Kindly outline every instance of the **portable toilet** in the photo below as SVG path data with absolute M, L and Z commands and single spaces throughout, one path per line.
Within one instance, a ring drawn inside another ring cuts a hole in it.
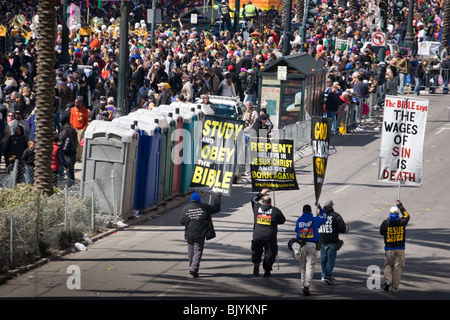
M 160 164 L 158 195 L 158 203 L 164 202 L 172 197 L 172 185 L 174 166 L 171 160 L 174 147 L 174 143 L 171 139 L 171 135 L 175 130 L 175 122 L 162 113 L 152 112 L 151 110 L 139 109 L 135 112 L 129 113 L 126 117 L 131 119 L 148 123 L 158 124 L 162 130 Z
M 86 181 L 106 181 L 111 178 L 115 182 L 104 187 L 113 189 L 107 191 L 112 194 L 112 200 L 108 201 L 109 211 L 117 218 L 128 219 L 133 213 L 135 185 L 139 136 L 137 132 L 133 129 L 120 127 L 113 123 L 108 121 L 94 120 L 88 126 L 85 133 L 84 141 L 82 173 L 81 177 L 82 187 Z
M 194 113 L 196 114 L 197 118 L 195 122 L 195 138 L 196 136 L 195 145 L 196 143 L 194 150 L 194 160 L 197 153 L 197 149 L 201 142 L 202 137 L 203 121 L 206 114 L 202 108 L 201 104 L 191 103 L 177 102 L 173 102 L 169 105 L 173 106 L 178 107 L 185 110 L 189 110 Z
M 191 181 L 193 172 L 195 157 L 195 153 L 197 140 L 196 135 L 198 135 L 198 131 L 196 127 L 197 123 L 197 115 L 193 112 L 187 109 L 169 105 L 161 105 L 158 107 L 158 111 L 168 113 L 166 114 L 180 115 L 183 119 L 183 125 L 182 142 L 183 146 L 182 153 L 182 169 L 180 185 L 180 193 L 185 193 L 189 190 L 189 186 Z
M 144 210 L 149 209 L 157 205 L 158 201 L 158 197 L 160 174 L 160 165 L 161 143 L 162 131 L 158 124 L 140 121 L 125 117 L 114 118 L 112 122 L 117 124 L 122 127 L 127 128 L 133 127 L 139 133 L 138 154 L 136 176 L 135 197 L 134 208 L 140 210 Z
M 175 126 L 173 131 L 169 135 L 169 139 L 173 144 L 172 150 L 168 159 L 168 163 L 172 165 L 173 169 L 172 171 L 171 190 L 171 195 L 174 196 L 180 194 L 181 181 L 182 177 L 183 153 L 183 118 L 181 115 L 166 111 L 162 112 L 164 110 L 157 107 L 152 110 L 140 109 L 135 112 L 135 114 L 144 114 L 148 116 L 154 115 L 163 116 L 167 118 L 168 120 L 173 122 Z

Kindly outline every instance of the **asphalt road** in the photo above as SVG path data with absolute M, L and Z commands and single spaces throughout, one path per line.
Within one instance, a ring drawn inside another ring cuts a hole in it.
M 178 221 L 178 209 L 174 209 L 112 234 L 89 245 L 87 251 L 73 253 L 16 277 L 0 286 L 0 299 L 38 299 L 121 299 L 184 300 L 205 301 L 210 299 L 226 301 L 243 300 L 253 301 L 318 300 L 437 300 L 450 298 L 450 267 L 449 240 L 450 221 L 448 217 L 450 181 L 449 174 L 450 103 L 447 96 L 439 94 L 420 97 L 431 99 L 424 144 L 423 167 L 423 184 L 418 187 L 400 187 L 400 197 L 411 216 L 407 231 L 406 264 L 398 294 L 381 290 L 384 258 L 383 240 L 378 231 L 381 223 L 388 215 L 389 208 L 395 204 L 399 190 L 396 185 L 382 183 L 377 181 L 380 133 L 374 130 L 332 137 L 328 166 L 320 202 L 332 199 L 335 203 L 335 210 L 341 214 L 350 227 L 350 233 L 341 236 L 345 243 L 338 255 L 334 272 L 335 285 L 328 285 L 320 281 L 320 263 L 316 267 L 310 297 L 304 297 L 301 290 L 299 265 L 287 247 L 288 240 L 295 236 L 294 226 L 304 204 L 314 204 L 314 189 L 312 185 L 312 159 L 309 154 L 296 163 L 297 178 L 301 190 L 272 193 L 274 204 L 283 211 L 287 219 L 286 223 L 279 227 L 279 255 L 270 278 L 252 276 L 250 244 L 252 233 L 252 218 L 250 200 L 253 194 L 250 183 L 234 185 L 231 198 L 223 198 L 221 211 L 213 217 L 217 237 L 206 243 L 199 278 L 193 278 L 188 274 L 187 249 L 183 235 L 183 228 Z M 79 274 L 80 282 L 72 281 L 72 276 Z M 186 301 L 182 306 L 191 306 Z

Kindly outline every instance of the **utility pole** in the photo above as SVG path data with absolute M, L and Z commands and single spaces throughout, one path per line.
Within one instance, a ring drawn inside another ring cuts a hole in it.
M 380 17 L 380 31 L 386 33 L 387 31 L 387 2 L 383 1 L 379 1 Z M 380 61 L 384 61 L 386 52 L 386 43 L 385 41 L 385 45 L 380 47 L 379 54 L 378 52 L 378 57 Z
M 302 21 L 302 25 L 300 29 L 301 45 L 300 52 L 305 52 L 306 34 L 306 30 L 308 25 L 314 25 L 316 12 L 315 5 L 316 7 L 316 2 L 313 0 L 305 0 L 304 7 L 304 12 Z
M 234 33 L 236 33 L 240 31 L 239 29 L 240 11 L 240 0 L 235 0 L 235 5 L 234 22 Z
M 118 88 L 117 97 L 117 113 L 121 116 L 128 114 L 129 112 L 126 99 L 126 92 L 128 84 L 129 64 L 129 55 L 128 38 L 129 28 L 128 28 L 130 8 L 130 2 L 126 0 L 122 0 L 121 3 L 120 27 L 119 56 Z

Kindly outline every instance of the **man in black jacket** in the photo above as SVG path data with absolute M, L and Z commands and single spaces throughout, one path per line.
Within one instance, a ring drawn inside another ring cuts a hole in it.
M 261 114 L 255 121 L 250 130 L 250 136 L 253 137 L 263 138 L 267 138 L 271 137 L 271 129 L 268 124 L 268 119 L 269 119 L 267 114 Z
M 251 199 L 254 216 L 254 220 L 253 237 L 251 245 L 252 255 L 252 261 L 254 264 L 254 268 L 253 273 L 255 276 L 259 275 L 259 267 L 263 252 L 264 254 L 263 267 L 265 271 L 264 277 L 269 277 L 278 252 L 277 237 L 278 224 L 284 224 L 286 220 L 281 210 L 271 205 L 271 199 L 269 195 L 267 195 L 269 189 L 264 189 Z M 262 203 L 258 202 L 262 199 Z
M 389 216 L 390 217 L 383 221 L 380 227 L 380 234 L 384 237 L 385 251 L 385 266 L 384 273 L 385 283 L 384 290 L 396 292 L 398 289 L 405 261 L 405 257 L 406 227 L 410 219 L 410 216 L 403 206 L 401 202 L 397 201 L 397 207 L 391 207 Z M 400 218 L 400 212 L 402 216 Z
M 333 84 L 325 102 L 325 107 L 326 115 L 327 117 L 332 119 L 332 134 L 336 134 L 338 129 L 337 124 L 337 113 L 339 109 L 339 106 L 343 103 L 338 92 L 338 86 Z
M 319 230 L 321 247 L 321 256 L 322 278 L 327 284 L 333 284 L 332 275 L 333 269 L 334 269 L 337 252 L 340 248 L 343 242 L 339 238 L 340 233 L 346 234 L 349 230 L 349 228 L 340 214 L 334 211 L 334 202 L 330 200 L 325 203 L 323 208 L 327 215 L 327 222 L 320 226 Z
M 214 227 L 212 222 L 211 215 L 220 211 L 221 200 L 220 195 L 217 196 L 213 205 L 205 204 L 202 203 L 200 195 L 194 191 L 189 202 L 183 209 L 180 216 L 180 223 L 185 226 L 185 238 L 187 241 L 188 247 L 189 273 L 194 277 L 198 277 L 199 267 L 203 252 L 205 240 L 209 240 L 215 237 Z

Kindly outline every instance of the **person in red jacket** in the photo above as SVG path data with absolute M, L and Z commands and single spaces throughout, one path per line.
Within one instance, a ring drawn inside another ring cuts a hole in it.
M 57 186 L 58 179 L 61 166 L 64 162 L 64 161 L 60 145 L 60 141 L 58 135 L 55 135 L 53 142 L 52 156 L 51 169 L 53 173 L 52 177 L 53 181 L 53 186 Z

